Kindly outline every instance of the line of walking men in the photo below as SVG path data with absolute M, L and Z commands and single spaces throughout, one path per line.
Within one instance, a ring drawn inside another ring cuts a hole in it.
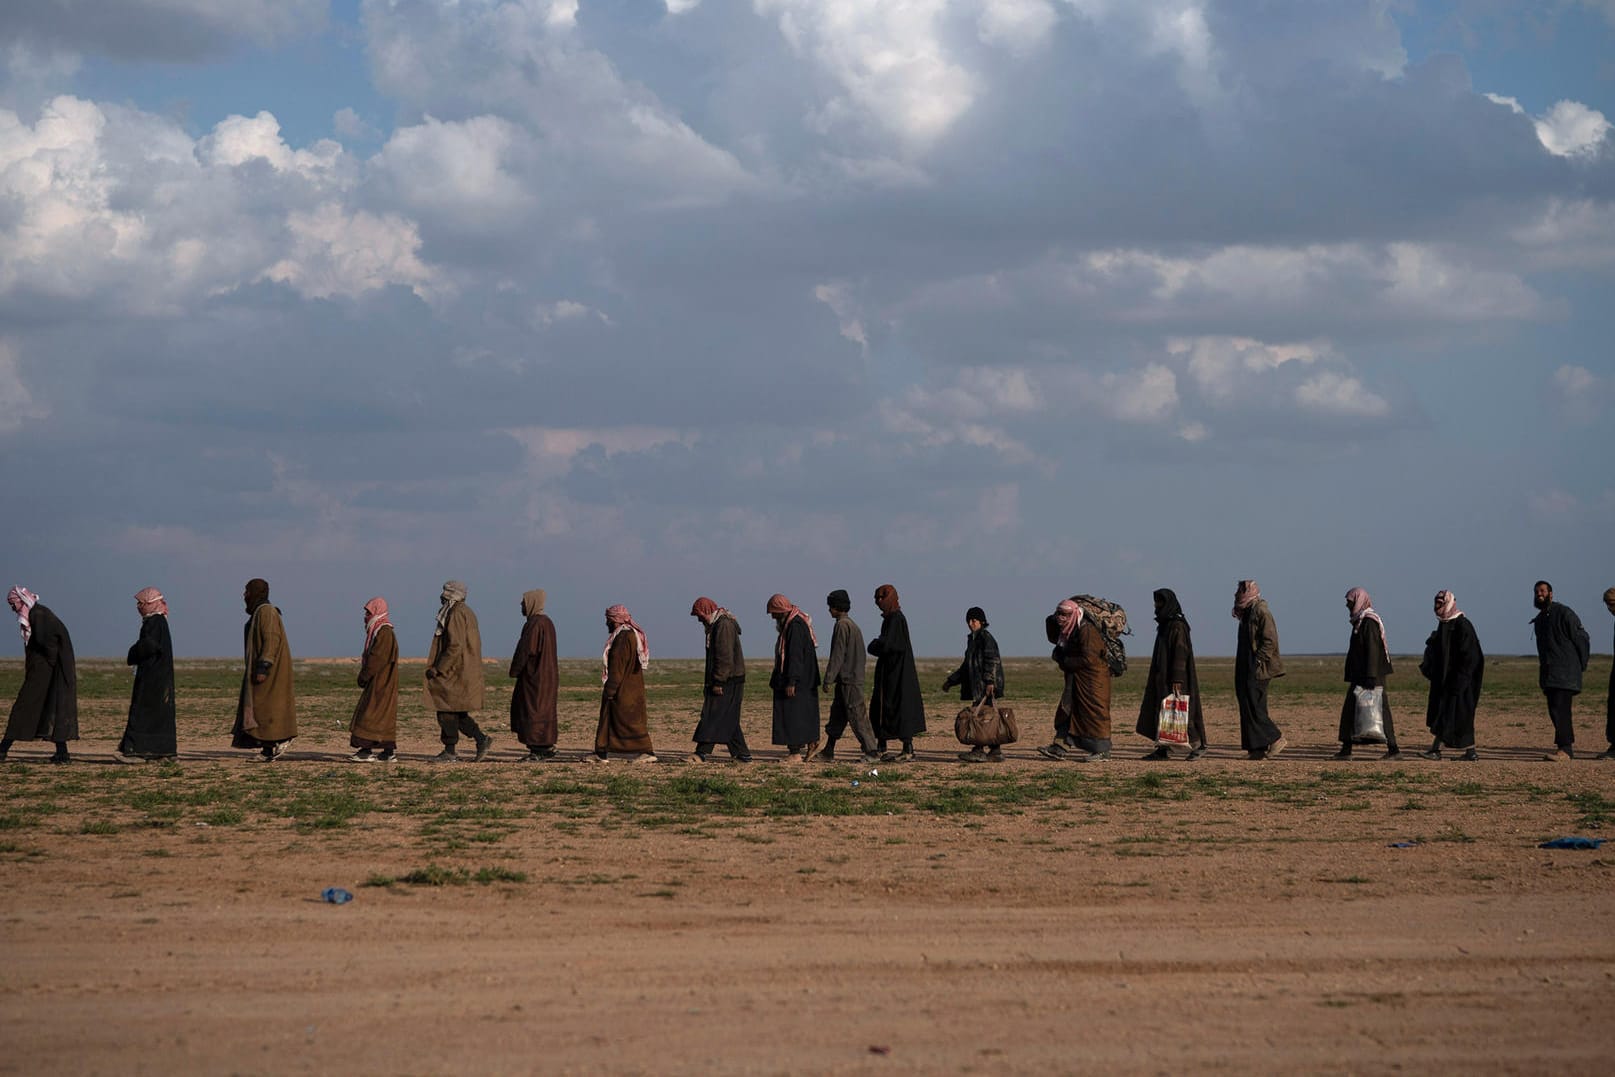
M 825 600 L 833 621 L 829 656 L 821 677 L 813 619 L 782 594 L 773 595 L 764 607 L 775 622 L 772 743 L 786 748 L 786 761 L 835 760 L 838 741 L 851 729 L 863 762 L 913 760 L 915 737 L 926 730 L 923 700 L 908 628 L 896 588 L 886 583 L 873 596 L 881 615 L 880 633 L 866 645 L 845 590 L 832 591 Z M 1061 601 L 1045 626 L 1064 680 L 1051 743 L 1036 749 L 1041 758 L 1100 763 L 1111 756 L 1112 639 L 1083 601 Z M 18 739 L 53 741 L 52 763 L 70 762 L 67 742 L 78 739 L 76 667 L 67 626 L 33 593 L 19 585 L 7 594 L 25 646 L 25 675 L 0 742 L 0 762 Z M 269 583 L 255 578 L 245 586 L 244 665 L 231 746 L 255 751 L 260 762 L 279 759 L 297 734 L 291 655 L 279 609 L 269 602 Z M 425 673 L 425 692 L 438 720 L 441 749 L 430 762 L 458 763 L 461 736 L 471 739 L 474 761 L 484 761 L 494 740 L 473 717 L 485 704 L 481 635 L 464 583 L 450 580 L 443 586 Z M 1476 760 L 1475 717 L 1483 681 L 1484 657 L 1475 631 L 1450 590 L 1435 595 L 1436 627 L 1427 640 L 1419 670 L 1429 682 L 1426 721 L 1433 743 L 1421 756 L 1440 760 L 1444 748 Z M 128 720 L 114 758 L 131 763 L 176 757 L 173 655 L 164 595 L 149 586 L 135 596 L 142 628 L 126 659 L 136 669 Z M 648 639 L 625 606 L 607 608 L 600 711 L 594 745 L 583 761 L 602 764 L 616 754 L 637 762 L 656 762 L 648 726 L 644 674 L 650 663 Z M 1268 685 L 1284 674 L 1275 619 L 1255 580 L 1241 580 L 1231 614 L 1239 622 L 1234 670 L 1242 749 L 1250 759 L 1275 759 L 1288 744 L 1267 710 Z M 740 725 L 746 675 L 739 623 L 731 612 L 703 596 L 689 610 L 704 628 L 706 660 L 692 763 L 708 763 L 720 743 L 738 763 L 753 759 Z M 511 662 L 510 728 L 535 762 L 557 761 L 558 672 L 555 627 L 544 612 L 545 591 L 533 589 L 521 597 L 524 624 Z M 1169 760 L 1174 746 L 1160 739 L 1159 717 L 1164 700 L 1187 697 L 1188 759 L 1198 759 L 1209 748 L 1189 626 L 1174 591 L 1154 592 L 1156 635 L 1135 732 L 1156 744 L 1144 759 Z M 363 606 L 365 633 L 350 740 L 353 762 L 390 762 L 397 758 L 398 646 L 385 599 L 376 596 Z M 1574 755 L 1572 704 L 1589 661 L 1590 639 L 1574 610 L 1554 600 L 1551 584 L 1538 580 L 1533 591 L 1540 680 L 1556 744 L 1543 758 L 1560 762 Z M 1401 755 L 1385 685 L 1392 668 L 1383 622 L 1363 588 L 1353 588 L 1344 596 L 1352 630 L 1346 657 L 1337 759 L 1348 759 L 1359 741 L 1360 692 L 1375 692 L 1387 760 Z M 1005 695 L 1002 660 L 981 607 L 969 608 L 964 659 L 942 684 L 976 705 L 995 702 Z M 1615 758 L 1615 674 L 1612 669 L 1605 734 L 1611 745 L 1599 758 Z M 1001 762 L 1002 745 L 985 745 L 959 755 L 966 762 Z M 869 698 L 863 693 L 867 654 L 877 658 Z M 829 720 L 820 728 L 820 697 L 829 686 Z M 1614 586 L 1602 596 L 1615 615 Z

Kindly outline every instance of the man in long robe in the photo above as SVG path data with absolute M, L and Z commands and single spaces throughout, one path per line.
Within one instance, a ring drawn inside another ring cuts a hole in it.
M 1544 694 L 1555 737 L 1555 749 L 1542 757 L 1548 761 L 1568 761 L 1574 755 L 1573 699 L 1582 689 L 1582 676 L 1590 660 L 1590 638 L 1574 610 L 1554 600 L 1552 585 L 1540 579 L 1534 587 L 1534 604 L 1538 611 L 1532 622 L 1539 658 L 1539 686 Z
M 79 738 L 77 703 L 76 663 L 71 639 L 65 625 L 32 591 L 18 585 L 8 592 L 8 603 L 16 616 L 25 651 L 24 679 L 10 713 L 0 748 L 0 762 L 6 758 L 13 743 L 18 739 L 52 741 L 56 748 L 49 761 L 58 765 L 72 762 L 66 743 Z
M 1271 680 L 1285 675 L 1274 618 L 1255 580 L 1241 580 L 1237 586 L 1232 615 L 1239 623 L 1235 659 L 1235 688 L 1241 726 L 1241 746 L 1252 760 L 1276 758 L 1287 746 L 1287 741 L 1268 713 L 1268 691 Z
M 885 583 L 875 590 L 874 599 L 883 616 L 880 633 L 866 648 L 876 659 L 870 706 L 871 723 L 879 739 L 877 747 L 884 762 L 905 762 L 914 760 L 913 738 L 926 730 L 923 701 L 906 617 L 901 610 L 899 595 L 894 586 Z M 901 751 L 895 754 L 887 751 L 887 742 L 895 739 L 901 742 Z
M 1111 673 L 1106 657 L 1103 633 L 1077 601 L 1067 598 L 1059 603 L 1053 616 L 1058 631 L 1051 657 L 1064 674 L 1064 690 L 1056 714 L 1056 738 L 1050 745 L 1037 749 L 1046 758 L 1095 763 L 1108 761 L 1112 747 L 1111 702 Z
M 1597 758 L 1604 759 L 1615 759 L 1615 663 L 1612 663 L 1608 691 L 1606 699 L 1606 721 L 1605 734 L 1609 747 Z M 1603 599 L 1606 609 L 1615 616 L 1615 586 L 1604 591 Z
M 269 584 L 260 577 L 247 582 L 243 596 L 248 619 L 244 627 L 244 670 L 232 740 L 232 747 L 259 750 L 258 762 L 269 762 L 280 757 L 298 733 L 291 657 L 280 611 L 269 602 Z
M 1135 732 L 1154 742 L 1159 736 L 1160 706 L 1169 695 L 1186 695 L 1188 699 L 1189 760 L 1199 759 L 1208 747 L 1190 628 L 1175 592 L 1164 588 L 1153 592 L 1157 632 Z M 1149 760 L 1166 760 L 1171 758 L 1172 746 L 1158 743 L 1156 748 L 1143 758 Z
M 428 702 L 437 715 L 443 749 L 430 761 L 436 763 L 460 762 L 457 746 L 461 734 L 472 737 L 475 745 L 474 761 L 485 760 L 493 739 L 481 729 L 471 712 L 483 709 L 485 692 L 480 633 L 477 617 L 466 601 L 468 590 L 464 582 L 452 580 L 444 584 L 440 597 L 440 606 L 428 655 L 425 673 Z
M 398 699 L 398 648 L 395 629 L 390 620 L 389 605 L 383 597 L 375 596 L 364 605 L 365 640 L 357 682 L 362 691 L 350 723 L 350 745 L 356 751 L 348 758 L 356 763 L 396 761 L 396 726 Z
M 1395 759 L 1400 757 L 1389 697 L 1384 691 L 1386 679 L 1393 671 L 1384 632 L 1383 621 L 1374 609 L 1369 595 L 1363 588 L 1355 587 L 1346 592 L 1345 599 L 1352 630 L 1344 666 L 1344 678 L 1348 686 L 1342 708 L 1338 736 L 1341 747 L 1334 758 L 1340 760 L 1351 759 L 1355 737 L 1356 715 L 1356 690 L 1381 688 L 1381 704 L 1386 750 L 1382 758 Z
M 625 605 L 618 604 L 608 608 L 605 615 L 608 636 L 603 655 L 601 706 L 593 753 L 584 757 L 586 763 L 606 763 L 610 752 L 630 754 L 634 763 L 657 763 L 649 733 L 644 675 L 649 663 L 648 639 Z
M 1472 623 L 1458 607 L 1455 596 L 1450 590 L 1440 590 L 1434 598 L 1434 611 L 1438 619 L 1437 627 L 1427 640 L 1419 671 L 1429 682 L 1426 722 L 1433 736 L 1432 748 L 1420 754 L 1427 759 L 1440 760 L 1442 746 L 1463 750 L 1462 761 L 1477 761 L 1475 718 L 1483 683 L 1485 658 Z
M 540 588 L 523 593 L 521 607 L 525 620 L 509 669 L 509 675 L 516 680 L 510 703 L 510 728 L 519 741 L 530 750 L 525 762 L 553 761 L 557 758 L 558 722 L 558 667 L 556 635 L 553 623 L 544 612 L 547 593 Z
M 817 641 L 809 616 L 782 594 L 775 594 L 767 601 L 766 610 L 774 619 L 779 633 L 770 685 L 773 692 L 773 716 L 772 743 L 785 746 L 788 752 L 782 762 L 806 762 L 817 750 L 820 724 L 819 691 L 821 680 L 816 654 Z
M 867 660 L 864 638 L 859 627 L 850 616 L 850 597 L 845 589 L 837 589 L 827 596 L 827 607 L 834 620 L 829 654 L 823 676 L 823 683 L 832 686 L 832 700 L 824 731 L 824 745 L 814 758 L 827 762 L 835 760 L 835 743 L 850 725 L 861 751 L 861 763 L 874 763 L 880 760 L 876 737 L 870 721 L 863 691 Z
M 703 626 L 705 639 L 705 660 L 702 709 L 693 737 L 696 747 L 690 761 L 698 763 L 709 762 L 715 744 L 726 744 L 731 760 L 748 764 L 752 758 L 741 724 L 741 715 L 746 673 L 740 637 L 741 629 L 731 612 L 719 606 L 710 598 L 703 596 L 695 599 L 690 612 Z
M 114 757 L 120 762 L 135 763 L 159 759 L 173 759 L 177 754 L 176 713 L 173 657 L 170 629 L 167 622 L 168 606 L 162 592 L 149 586 L 135 595 L 137 610 L 142 619 L 138 638 L 127 653 L 126 664 L 135 668 L 135 675 L 125 729 Z

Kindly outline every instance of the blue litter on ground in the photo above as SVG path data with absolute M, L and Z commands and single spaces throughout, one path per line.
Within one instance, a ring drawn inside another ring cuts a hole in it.
M 1395 848 L 1410 848 L 1415 847 L 1420 843 L 1409 841 L 1401 842 L 1390 843 L 1388 847 Z
M 1538 848 L 1551 849 L 1566 849 L 1587 850 L 1598 849 L 1606 839 L 1596 839 L 1579 836 L 1567 836 L 1541 843 Z
M 353 901 L 353 894 L 345 889 L 337 887 L 329 887 L 322 891 L 321 896 L 323 901 L 333 904 L 344 904 Z

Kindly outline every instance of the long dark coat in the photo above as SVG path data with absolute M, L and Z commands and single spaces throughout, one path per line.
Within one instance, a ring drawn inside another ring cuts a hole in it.
M 1363 618 L 1354 629 L 1350 639 L 1344 666 L 1344 680 L 1350 685 L 1343 701 L 1338 733 L 1339 742 L 1346 745 L 1354 739 L 1356 720 L 1356 702 L 1353 689 L 1385 687 L 1386 679 L 1394 670 L 1388 655 L 1380 625 L 1372 619 Z M 1382 701 L 1387 736 L 1394 742 L 1389 694 Z
M 4 735 L 9 740 L 42 740 L 63 742 L 79 738 L 75 655 L 66 626 L 47 606 L 36 602 L 30 611 L 31 636 L 25 650 L 24 679 L 12 708 Z
M 126 727 L 118 748 L 122 754 L 151 757 L 166 757 L 177 755 L 176 713 L 173 656 L 170 632 L 166 616 L 159 612 L 143 618 L 138 640 L 127 652 L 126 664 L 136 667 Z
M 398 646 L 394 629 L 390 624 L 380 627 L 363 658 L 356 682 L 363 689 L 350 723 L 350 744 L 355 747 L 396 746 L 398 694 Z
M 1430 682 L 1427 710 L 1427 727 L 1444 745 L 1455 748 L 1469 748 L 1475 745 L 1475 716 L 1481 692 L 1484 672 L 1484 656 L 1475 631 L 1467 616 L 1461 616 L 1441 623 L 1427 640 L 1420 671 Z
M 1201 698 L 1189 624 L 1179 611 L 1158 623 L 1154 647 L 1135 732 L 1153 742 L 1159 736 L 1159 712 L 1161 704 L 1172 691 L 1173 684 L 1179 684 L 1189 699 L 1189 734 L 1191 747 L 1204 747 L 1207 743 Z
M 692 738 L 696 744 L 729 744 L 740 730 L 745 678 L 744 657 L 740 641 L 741 629 L 734 617 L 726 611 L 716 617 L 706 633 L 706 658 L 703 685 L 703 703 L 700 717 Z M 714 694 L 714 688 L 723 688 L 722 694 Z
M 907 740 L 926 730 L 923 701 L 905 615 L 899 610 L 883 615 L 880 635 L 867 646 L 868 653 L 876 657 L 869 707 L 870 719 L 877 736 L 883 740 Z
M 509 675 L 516 679 L 510 706 L 510 726 L 520 742 L 529 748 L 554 746 L 558 738 L 557 708 L 558 704 L 558 669 L 556 636 L 552 621 L 544 613 L 530 613 L 526 620 L 509 668 Z
M 1004 674 L 999 649 L 993 636 L 985 626 L 967 636 L 965 655 L 960 665 L 945 681 L 944 690 L 955 684 L 959 685 L 961 699 L 972 703 L 985 697 L 987 686 L 992 685 L 995 697 L 1002 698 L 1004 694 Z
M 1085 617 L 1064 646 L 1056 645 L 1052 657 L 1065 674 L 1072 708 L 1070 715 L 1070 734 L 1077 738 L 1109 740 L 1112 735 L 1110 704 L 1112 678 L 1106 658 L 1103 633 L 1091 619 Z
M 820 725 L 819 693 L 820 673 L 809 627 L 801 618 L 793 618 L 785 627 L 775 651 L 775 661 L 769 684 L 773 692 L 772 744 L 780 745 L 806 745 L 818 740 Z M 787 686 L 796 689 L 793 697 L 786 696 Z
M 1539 658 L 1539 687 L 1544 690 L 1555 689 L 1579 693 L 1582 688 L 1582 675 L 1588 666 L 1590 655 L 1590 637 L 1573 609 L 1558 602 L 1552 602 L 1540 611 L 1532 621 Z
M 602 687 L 602 697 L 594 750 L 601 755 L 609 752 L 651 753 L 653 749 L 649 731 L 643 668 L 639 660 L 637 635 L 630 629 L 615 635 L 610 645 L 607 660 L 606 679 Z

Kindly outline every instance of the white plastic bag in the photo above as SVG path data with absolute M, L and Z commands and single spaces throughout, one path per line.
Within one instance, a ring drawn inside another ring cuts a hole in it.
M 1158 718 L 1157 744 L 1164 746 L 1187 746 L 1189 742 L 1188 722 L 1189 708 L 1189 696 L 1181 694 L 1170 694 L 1162 700 Z
M 1382 744 L 1386 742 L 1384 730 L 1384 687 L 1353 687 L 1355 709 L 1353 742 L 1361 744 Z

